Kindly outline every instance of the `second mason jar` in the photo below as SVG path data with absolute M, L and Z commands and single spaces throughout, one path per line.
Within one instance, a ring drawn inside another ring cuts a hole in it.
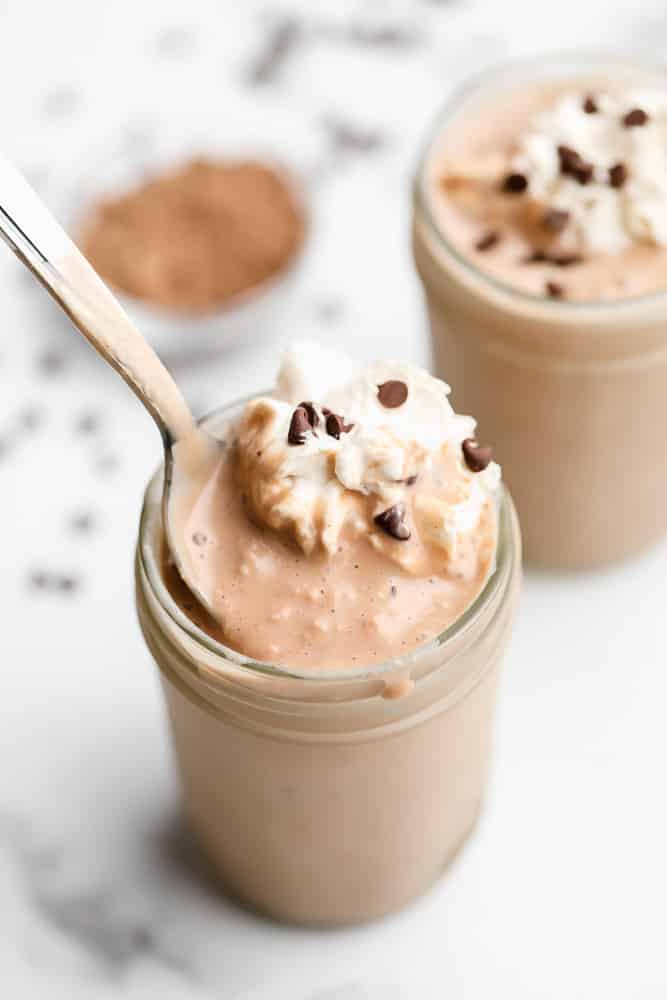
M 436 374 L 447 373 L 456 409 L 477 415 L 480 436 L 492 443 L 519 510 L 526 560 L 546 567 L 592 568 L 637 554 L 667 532 L 667 466 L 659 454 L 660 443 L 667 438 L 667 292 L 611 302 L 586 303 L 526 294 L 491 277 L 452 244 L 438 214 L 436 172 L 447 132 L 485 112 L 499 101 L 522 100 L 532 85 L 581 79 L 614 80 L 666 88 L 664 74 L 616 60 L 583 56 L 522 62 L 471 84 L 450 101 L 437 123 L 417 173 L 414 190 L 413 242 L 416 265 L 424 287 L 433 340 Z

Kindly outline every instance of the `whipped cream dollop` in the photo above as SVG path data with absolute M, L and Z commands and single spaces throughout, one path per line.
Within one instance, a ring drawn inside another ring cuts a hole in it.
M 651 90 L 623 93 L 578 93 L 565 96 L 551 109 L 537 115 L 531 128 L 521 138 L 511 168 L 527 179 L 529 195 L 538 202 L 568 215 L 560 217 L 563 224 L 562 242 L 582 250 L 617 252 L 636 242 L 667 246 L 667 93 Z
M 474 438 L 475 420 L 455 413 L 448 400 L 449 386 L 407 362 L 383 361 L 360 366 L 344 356 L 311 344 L 299 344 L 286 353 L 278 375 L 276 396 L 257 397 L 246 405 L 238 427 L 237 444 L 241 485 L 249 513 L 257 522 L 290 535 L 306 554 L 320 548 L 333 555 L 338 548 L 344 527 L 356 535 L 367 534 L 373 545 L 405 553 L 402 543 L 414 539 L 421 544 L 438 547 L 451 558 L 462 538 L 475 532 L 485 504 L 499 486 L 500 470 L 487 456 L 476 462 Z M 471 456 L 466 460 L 463 443 Z M 402 565 L 410 561 L 401 555 Z

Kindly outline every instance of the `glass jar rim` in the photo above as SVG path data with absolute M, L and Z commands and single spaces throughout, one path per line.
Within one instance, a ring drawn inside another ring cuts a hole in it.
M 433 197 L 428 184 L 428 167 L 438 140 L 444 133 L 448 122 L 461 104 L 476 95 L 480 95 L 507 74 L 555 68 L 561 63 L 571 63 L 572 73 L 576 66 L 580 72 L 600 70 L 606 68 L 661 78 L 667 91 L 667 67 L 654 63 L 645 63 L 622 51 L 582 50 L 556 50 L 537 56 L 533 55 L 509 59 L 469 77 L 452 92 L 436 114 L 420 150 L 413 182 L 413 197 L 415 209 L 421 212 L 433 237 L 467 274 L 482 281 L 487 287 L 500 294 L 508 301 L 523 305 L 539 306 L 548 315 L 568 315 L 579 320 L 589 317 L 597 321 L 603 312 L 631 311 L 667 300 L 667 289 L 608 302 L 591 300 L 575 301 L 548 298 L 524 291 L 487 273 L 459 250 L 445 234 L 433 210 Z M 558 79 L 560 73 L 550 77 L 545 73 L 543 80 Z
M 495 563 L 481 591 L 456 620 L 434 638 L 401 656 L 376 664 L 329 669 L 305 670 L 253 659 L 216 640 L 189 618 L 170 594 L 160 569 L 160 555 L 154 543 L 162 540 L 161 526 L 162 464 L 150 478 L 145 492 L 140 521 L 137 551 L 138 564 L 157 604 L 176 628 L 208 653 L 249 675 L 316 685 L 334 682 L 354 682 L 380 679 L 384 676 L 412 668 L 464 635 L 492 601 L 509 583 L 518 558 L 512 501 L 505 487 L 500 484 L 497 501 L 498 531 Z M 246 403 L 261 392 L 215 409 L 198 422 L 203 425 L 212 424 L 217 432 L 220 424 L 228 424 Z

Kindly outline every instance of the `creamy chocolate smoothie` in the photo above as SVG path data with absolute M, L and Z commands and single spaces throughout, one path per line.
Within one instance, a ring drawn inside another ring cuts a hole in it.
M 415 259 L 426 290 L 437 370 L 449 373 L 456 405 L 477 413 L 482 431 L 493 438 L 519 508 L 527 559 L 549 566 L 592 567 L 636 553 L 667 530 L 667 469 L 645 461 L 639 441 L 660 440 L 667 430 L 667 84 L 663 75 L 622 63 L 581 58 L 520 65 L 486 79 L 454 100 L 438 125 L 417 177 L 414 225 Z
M 147 641 L 161 669 L 188 808 L 193 826 L 214 868 L 233 892 L 276 917 L 305 923 L 340 924 L 368 919 L 396 908 L 427 887 L 450 860 L 476 822 L 485 783 L 497 673 L 516 598 L 520 557 L 517 525 L 489 446 L 476 441 L 474 419 L 453 412 L 445 383 L 404 362 L 378 362 L 363 367 L 311 345 L 301 345 L 286 354 L 274 390 L 213 418 L 208 425 L 226 444 L 219 461 L 180 506 L 179 530 L 189 550 L 189 577 L 206 597 L 207 612 L 181 582 L 165 551 L 156 480 L 148 492 L 136 564 L 139 616 Z

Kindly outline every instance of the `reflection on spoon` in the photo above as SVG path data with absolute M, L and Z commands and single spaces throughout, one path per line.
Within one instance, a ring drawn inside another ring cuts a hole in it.
M 93 347 L 121 376 L 137 396 L 157 424 L 164 446 L 165 470 L 163 492 L 163 517 L 166 537 L 172 558 L 185 583 L 207 610 L 212 610 L 210 596 L 201 588 L 181 532 L 188 510 L 201 485 L 209 478 L 220 460 L 221 444 L 197 425 L 177 384 L 110 291 L 18 171 L 0 156 L 0 235 L 21 261 L 43 285 Z

